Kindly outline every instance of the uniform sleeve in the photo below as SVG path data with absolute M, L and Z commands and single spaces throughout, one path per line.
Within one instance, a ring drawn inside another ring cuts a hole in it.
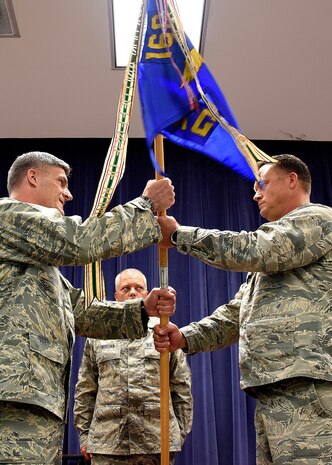
M 186 359 L 186 357 L 182 350 L 178 350 L 171 354 L 170 361 L 170 388 L 172 404 L 176 418 L 178 422 L 181 434 L 181 444 L 183 444 L 192 427 L 193 413 L 193 400 L 191 390 L 191 371 Z
M 98 388 L 98 372 L 93 347 L 90 340 L 87 338 L 85 345 L 81 365 L 79 370 L 78 379 L 75 389 L 74 404 L 74 423 L 79 434 L 80 438 L 80 448 L 87 446 L 88 435 L 93 416 L 96 399 Z
M 191 255 L 210 265 L 226 270 L 252 272 L 280 272 L 304 266 L 316 261 L 332 249 L 332 210 L 327 207 L 315 205 L 297 209 L 277 221 L 266 223 L 254 232 L 239 232 L 212 230 L 192 227 L 180 227 L 177 234 L 177 248 L 179 252 Z
M 160 229 L 149 207 L 144 200 L 138 198 L 122 206 L 118 205 L 100 218 L 90 216 L 83 224 L 80 217 L 70 217 L 62 216 L 57 210 L 19 202 L 2 202 L 0 208 L 0 259 L 10 260 L 35 265 L 41 264 L 58 266 L 67 265 L 80 265 L 131 253 L 158 242 L 160 238 Z
M 242 297 L 247 283 L 243 283 L 234 299 L 227 304 L 220 306 L 210 315 L 204 318 L 198 322 L 194 322 L 180 329 L 186 339 L 188 347 L 187 352 L 190 355 L 200 352 L 215 351 L 229 346 L 239 341 L 239 314 Z
M 85 308 L 84 295 L 83 290 L 74 288 L 67 282 L 68 288 L 70 292 L 70 297 L 74 315 L 75 325 L 75 333 L 80 336 L 102 339 L 134 339 L 146 336 L 148 317 L 146 313 L 142 308 L 142 299 L 134 299 L 123 302 L 109 301 L 100 301 L 95 298 L 87 309 Z

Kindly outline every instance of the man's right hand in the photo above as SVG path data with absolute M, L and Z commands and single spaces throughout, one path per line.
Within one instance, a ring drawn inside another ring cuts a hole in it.
M 81 448 L 81 452 L 86 461 L 91 461 L 91 453 L 90 455 L 87 451 L 87 446 L 84 446 Z
M 173 352 L 179 348 L 183 349 L 187 348 L 187 343 L 186 339 L 179 329 L 174 323 L 169 323 L 162 327 L 158 324 L 154 326 L 154 339 L 155 349 L 159 352 L 165 352 L 167 349 L 169 352 Z
M 152 180 L 148 181 L 144 190 L 142 194 L 146 196 L 152 201 L 154 211 L 157 212 L 165 210 L 171 207 L 175 202 L 175 198 L 174 187 L 171 182 L 169 178 L 165 178 L 158 180 Z

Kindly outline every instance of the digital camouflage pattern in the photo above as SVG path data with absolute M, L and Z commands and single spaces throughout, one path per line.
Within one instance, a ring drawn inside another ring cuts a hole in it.
M 108 457 L 104 455 L 94 454 L 91 461 L 91 465 L 153 465 L 161 465 L 161 459 L 160 454 L 155 454 L 133 455 L 129 456 L 125 455 L 121 455 Z M 169 465 L 173 465 L 175 460 L 175 453 L 170 453 Z
M 330 465 L 332 461 L 332 383 L 328 381 L 314 380 L 306 378 L 297 378 L 257 388 L 256 426 L 258 447 L 257 460 L 258 465 Z
M 62 441 L 64 425 L 60 419 L 43 408 L 15 402 L 0 402 L 0 464 L 40 465 L 61 465 L 62 449 Z
M 73 288 L 58 271 L 57 265 L 76 265 L 129 253 L 157 242 L 160 237 L 160 231 L 148 204 L 141 198 L 117 207 L 100 218 L 89 218 L 83 223 L 79 217 L 64 217 L 57 210 L 7 199 L 0 199 L 0 399 L 38 405 L 64 419 L 66 410 L 72 352 L 75 333 L 83 336 L 103 338 L 143 337 L 147 332 L 142 322 L 141 300 L 134 300 L 126 303 L 94 301 L 88 309 L 84 310 L 84 298 L 81 290 Z
M 265 223 L 255 232 L 237 232 L 210 230 L 191 227 L 180 227 L 177 236 L 177 247 L 180 252 L 189 254 L 211 265 L 227 270 L 249 272 L 247 279 L 231 302 L 218 308 L 214 313 L 197 323 L 193 323 L 181 329 L 187 340 L 189 354 L 220 349 L 239 340 L 240 354 L 241 385 L 244 389 L 276 382 L 284 379 L 302 376 L 332 381 L 332 208 L 316 204 L 308 204 L 292 211 L 277 221 Z
M 117 455 L 160 454 L 160 355 L 154 348 L 152 327 L 160 321 L 156 318 L 150 318 L 148 335 L 144 338 L 133 340 L 107 340 L 87 339 L 79 372 L 75 393 L 74 421 L 80 435 L 80 447 L 87 446 L 87 451 L 94 454 Z M 191 429 L 192 417 L 191 372 L 183 352 L 179 350 L 170 355 L 170 404 L 169 408 L 170 420 L 170 451 L 180 451 L 183 443 Z
M 140 197 L 122 206 L 118 205 L 100 218 L 90 217 L 83 222 L 79 216 L 62 216 L 57 210 L 33 204 L 7 199 L 0 199 L 1 231 L 1 259 L 38 266 L 43 264 L 56 266 L 71 265 L 80 265 L 131 253 L 155 243 L 160 239 L 160 230 L 148 203 Z M 10 255 L 15 251 L 15 256 Z

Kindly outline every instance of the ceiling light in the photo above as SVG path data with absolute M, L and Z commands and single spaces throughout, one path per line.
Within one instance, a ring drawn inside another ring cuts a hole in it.
M 20 37 L 20 36 L 14 12 L 13 6 L 11 0 L 0 0 L 0 37 Z
M 141 4 L 141 0 L 109 0 L 111 32 L 112 60 L 112 68 L 121 68 L 126 67 L 130 55 Z M 196 49 L 202 53 L 206 26 L 208 4 L 209 0 L 177 0 L 177 4 L 183 27 L 187 35 L 190 39 Z

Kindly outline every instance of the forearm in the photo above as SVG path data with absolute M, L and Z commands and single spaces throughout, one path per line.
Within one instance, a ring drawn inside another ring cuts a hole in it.
M 88 263 L 102 259 L 102 260 L 131 253 L 157 243 L 161 237 L 159 226 L 147 203 L 141 198 L 137 198 L 123 206 L 119 205 L 103 216 L 85 232 L 88 247 L 82 249 L 81 253 L 86 255 L 80 257 L 80 262 Z M 82 225 L 85 226 L 89 220 Z
M 177 419 L 181 433 L 183 442 L 190 431 L 192 426 L 193 408 L 193 400 L 191 390 L 191 371 L 187 361 L 187 356 L 180 350 L 178 350 L 171 354 L 170 359 L 170 386 L 172 403 L 175 415 Z
M 319 215 L 313 216 L 296 211 L 277 221 L 264 224 L 257 230 L 253 232 L 239 232 L 212 230 L 200 228 L 182 226 L 177 229 L 177 250 L 182 253 L 191 255 L 210 265 L 226 270 L 252 272 L 278 272 L 301 267 L 318 260 L 331 248 L 329 221 Z
M 80 403 L 75 410 L 74 419 L 74 423 L 80 437 L 80 447 L 86 446 L 90 427 L 93 417 L 94 408 L 88 410 L 85 405 Z
M 98 389 L 98 370 L 96 362 L 95 353 L 92 340 L 86 339 L 80 367 L 78 375 L 78 380 L 75 387 L 74 403 L 74 407 L 73 411 L 74 415 L 74 422 L 80 436 L 80 443 L 81 447 L 86 445 L 90 427 L 93 417 Z
M 87 264 L 99 260 L 130 253 L 156 243 L 160 238 L 160 228 L 147 203 L 140 197 L 123 206 L 119 205 L 100 218 L 90 216 L 83 224 L 80 217 L 70 217 L 62 216 L 57 210 L 38 206 L 33 207 L 29 204 L 21 202 L 8 202 L 3 204 L 0 209 L 1 231 L 0 258 L 35 265 L 51 265 L 55 266 Z
M 237 342 L 239 338 L 239 325 L 238 308 L 235 314 L 228 314 L 225 312 L 226 306 L 221 306 L 214 311 L 213 314 L 204 318 L 198 322 L 194 322 L 180 329 L 186 342 L 186 352 L 189 356 L 199 352 L 205 352 L 217 350 L 227 347 Z
M 129 300 L 125 302 L 108 301 L 102 302 L 95 299 L 88 308 L 84 308 L 84 297 L 83 294 L 74 308 L 75 324 L 75 330 L 77 335 L 102 339 L 134 339 L 144 337 L 147 332 L 147 324 L 148 318 L 142 308 L 141 299 Z

